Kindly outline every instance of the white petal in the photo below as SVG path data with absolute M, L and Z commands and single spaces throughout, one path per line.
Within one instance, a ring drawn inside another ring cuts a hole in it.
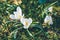
M 18 15 L 17 12 L 14 12 L 14 13 L 16 20 Z
M 16 12 L 17 11 L 13 12 L 14 14 L 14 15 L 18 13 Z
M 22 18 L 21 17 L 20 21 L 24 26 L 25 18 Z
M 48 9 L 51 13 L 53 11 L 53 7 L 49 7 Z
M 52 25 L 54 23 L 51 21 L 47 24 Z
M 26 20 L 28 23 L 27 27 L 28 25 L 29 27 L 32 22 L 32 19 L 30 18 Z
M 18 17 L 22 16 L 21 17 L 23 16 L 18 13 L 19 12 L 14 12 L 15 18 L 17 19 L 21 19 Z
M 44 20 L 44 23 L 48 23 L 49 25 L 52 24 L 53 24 L 52 17 L 50 16 L 46 16 Z
M 28 29 L 30 27 L 28 26 L 24 26 L 23 25 L 24 29 Z
M 47 23 L 49 19 L 49 17 L 47 15 L 44 20 L 44 23 Z
M 21 12 L 21 9 L 18 5 L 17 10 L 18 12 L 20 10 Z
M 22 9 L 19 7 L 17 7 L 17 12 L 22 15 Z
M 15 15 L 11 14 L 10 17 L 11 19 L 15 19 Z
M 32 19 L 30 17 L 29 19 L 29 23 L 32 23 Z

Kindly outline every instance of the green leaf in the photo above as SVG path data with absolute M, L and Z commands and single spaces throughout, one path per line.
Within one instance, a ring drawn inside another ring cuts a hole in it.
M 59 1 L 55 1 L 57 2 L 54 2 L 44 8 L 44 10 L 42 10 L 42 18 L 44 18 L 44 14 L 46 13 L 46 15 L 48 11 L 47 10 L 47 9 L 57 3 Z

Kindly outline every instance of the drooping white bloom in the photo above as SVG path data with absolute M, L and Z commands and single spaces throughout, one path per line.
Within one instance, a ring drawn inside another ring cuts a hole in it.
M 52 17 L 50 16 L 46 16 L 44 20 L 44 23 L 48 23 L 48 25 L 52 25 L 53 24 Z
M 26 29 L 28 29 L 31 23 L 32 23 L 32 19 L 31 18 L 27 19 L 28 18 L 23 18 L 20 20 L 21 22 L 24 26 L 22 26 Z
M 48 11 L 51 12 L 53 11 L 53 7 L 52 6 L 48 8 Z
M 11 19 L 20 19 L 25 16 L 24 15 L 23 13 L 22 15 L 22 11 L 20 7 L 17 7 L 16 11 L 14 12 L 14 16 L 12 13 L 10 16 Z

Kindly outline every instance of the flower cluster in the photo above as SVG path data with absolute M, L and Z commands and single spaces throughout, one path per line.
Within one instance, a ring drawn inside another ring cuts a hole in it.
M 20 22 L 25 26 L 22 26 L 26 29 L 28 29 L 31 23 L 32 23 L 32 19 L 30 18 L 25 18 L 23 13 L 22 15 L 22 9 L 18 6 L 15 12 L 13 13 L 15 14 L 11 14 L 10 17 L 11 19 L 15 19 L 20 20 Z
M 54 24 L 53 23 L 52 16 L 53 12 L 52 14 L 53 10 L 53 7 L 52 6 L 47 9 L 48 11 L 48 16 L 47 14 L 44 20 L 44 23 L 50 25 Z

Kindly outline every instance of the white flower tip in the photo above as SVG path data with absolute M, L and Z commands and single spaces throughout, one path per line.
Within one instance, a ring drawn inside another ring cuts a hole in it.
M 29 18 L 29 19 L 32 24 L 32 18 Z
M 18 5 L 17 10 L 18 11 L 22 11 L 20 7 Z
M 22 9 L 18 6 L 16 10 L 21 16 L 22 14 Z
M 52 7 L 52 6 L 48 8 L 50 9 L 54 8 Z
M 14 14 L 14 15 L 18 13 L 16 12 L 17 11 L 13 12 Z
M 53 9 L 52 5 L 51 7 L 48 8 L 49 11 Z
M 11 19 L 15 19 L 15 17 L 12 13 L 10 16 Z

